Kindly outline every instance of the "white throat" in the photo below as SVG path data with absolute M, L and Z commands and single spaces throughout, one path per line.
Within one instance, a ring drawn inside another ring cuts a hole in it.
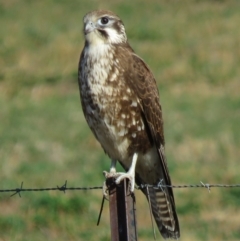
M 87 66 L 88 71 L 83 71 L 84 75 L 86 75 L 81 78 L 83 79 L 87 79 L 92 92 L 95 92 L 96 95 L 102 92 L 104 88 L 102 87 L 106 85 L 106 81 L 108 77 L 112 67 L 112 63 L 114 62 L 113 58 L 114 54 L 114 50 L 112 46 L 108 44 L 99 41 L 85 46 L 84 55 L 84 60 L 81 64 L 83 69 Z
M 113 58 L 113 54 L 111 46 L 109 44 L 101 43 L 103 42 L 99 42 L 97 43 L 88 45 L 85 50 L 85 56 L 90 60 L 88 61 L 92 61 L 96 64 L 95 65 L 101 64 L 99 65 L 104 65 L 101 67 L 105 67 L 107 63 L 104 62 L 111 60 Z
M 104 44 L 104 39 L 97 35 L 99 34 L 96 31 L 98 30 L 95 30 L 89 33 L 85 36 L 86 40 L 89 44 L 90 45 L 94 45 L 98 46 L 102 44 Z

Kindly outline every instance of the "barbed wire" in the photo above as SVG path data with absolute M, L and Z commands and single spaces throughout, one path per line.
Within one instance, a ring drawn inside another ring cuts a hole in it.
M 17 194 L 21 197 L 21 192 L 31 192 L 52 191 L 61 191 L 65 193 L 66 191 L 70 191 L 85 190 L 83 191 L 90 190 L 103 189 L 103 187 L 101 186 L 80 187 L 67 187 L 67 181 L 65 181 L 64 185 L 55 187 L 39 188 L 23 188 L 23 181 L 21 184 L 20 188 L 6 189 L 0 189 L 0 193 L 12 192 L 14 193 L 10 196 L 13 196 Z M 210 192 L 211 187 L 212 188 L 240 188 L 240 184 L 212 184 L 204 183 L 200 180 L 200 184 L 193 184 L 173 185 L 168 185 L 162 184 L 163 180 L 162 180 L 156 185 L 143 184 L 135 189 L 153 188 L 157 189 L 172 188 L 205 188 Z
M 21 198 L 21 192 L 32 192 L 49 191 L 61 191 L 65 193 L 65 191 L 70 190 L 72 191 L 77 190 L 92 190 L 101 189 L 103 188 L 98 186 L 86 187 L 67 187 L 67 181 L 65 181 L 64 185 L 55 187 L 45 188 L 23 188 L 23 181 L 20 188 L 8 189 L 0 189 L 0 193 L 9 192 L 14 192 L 11 196 L 17 195 L 18 193 Z

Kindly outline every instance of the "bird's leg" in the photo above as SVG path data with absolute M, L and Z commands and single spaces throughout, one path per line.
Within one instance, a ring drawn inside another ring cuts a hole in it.
M 110 168 L 110 172 L 111 174 L 115 174 L 116 172 L 116 160 L 112 159 Z
M 116 173 L 116 160 L 112 159 L 111 162 L 110 171 L 109 172 L 105 171 L 103 171 L 103 173 L 106 179 L 107 178 L 114 177 Z
M 128 178 L 130 182 L 130 191 L 132 192 L 134 191 L 135 183 L 135 169 L 137 161 L 138 155 L 137 153 L 134 153 L 132 160 L 131 166 L 130 167 L 127 173 L 117 173 L 117 175 L 119 175 L 116 180 L 116 184 L 119 184 L 123 179 Z

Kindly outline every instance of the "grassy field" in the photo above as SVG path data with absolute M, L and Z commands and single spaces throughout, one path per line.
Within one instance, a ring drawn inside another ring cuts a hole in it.
M 109 1 L 84 0 L 78 1 L 26 1 L 0 1 L 0 189 L 18 188 L 23 180 L 25 188 L 62 186 L 67 179 L 69 186 L 101 186 L 103 182 L 102 170 L 108 170 L 110 163 L 88 128 L 81 110 L 77 80 L 77 69 L 79 56 L 83 46 L 82 16 L 89 11 L 99 8 L 113 10 L 124 20 L 129 40 L 134 49 L 150 66 L 158 82 L 163 110 L 165 126 L 166 149 L 172 181 L 177 184 L 222 183 L 229 184 L 240 183 L 239 166 L 240 146 L 240 56 L 239 1 L 161 1 L 157 0 Z M 101 200 L 101 190 L 88 191 L 48 192 L 22 193 L 21 198 L 17 196 L 11 197 L 9 193 L 0 193 L 0 241 L 81 240 L 110 240 L 109 219 L 108 206 L 105 207 L 100 226 L 96 226 Z M 212 188 L 210 195 L 206 189 L 174 189 L 181 230 L 181 241 L 199 241 L 240 240 L 240 189 Z M 139 241 L 153 240 L 150 217 L 147 203 L 140 191 L 136 191 Z

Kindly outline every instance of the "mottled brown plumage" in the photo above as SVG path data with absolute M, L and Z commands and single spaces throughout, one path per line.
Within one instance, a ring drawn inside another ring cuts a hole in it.
M 81 101 L 84 114 L 87 121 L 93 133 L 105 151 L 112 160 L 112 165 L 110 171 L 113 175 L 120 176 L 117 181 L 127 176 L 133 185 L 135 178 L 138 185 L 145 184 L 150 184 L 157 185 L 161 180 L 163 184 L 172 185 L 168 171 L 164 150 L 164 139 L 162 113 L 161 107 L 159 101 L 159 95 L 155 79 L 148 67 L 140 57 L 136 55 L 128 43 L 124 26 L 120 18 L 110 11 L 101 10 L 88 13 L 84 18 L 84 23 L 85 45 L 80 58 L 79 67 L 79 82 Z M 157 189 L 149 188 L 149 197 L 145 189 L 143 191 L 151 203 L 152 211 L 159 230 L 164 238 L 179 238 L 180 234 L 179 225 L 175 207 L 173 192 L 171 188 Z M 126 174 L 116 174 L 115 165 L 118 160 L 128 173 Z

